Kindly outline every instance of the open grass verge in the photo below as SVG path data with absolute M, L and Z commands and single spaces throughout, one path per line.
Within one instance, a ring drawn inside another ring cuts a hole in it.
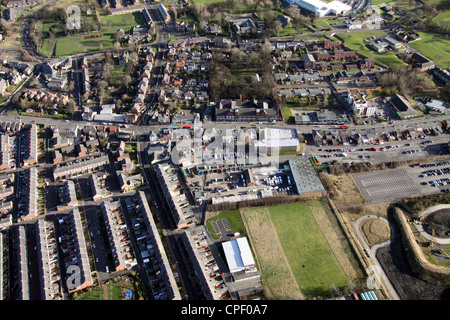
M 407 65 L 403 61 L 398 58 L 393 52 L 379 53 L 375 52 L 367 47 L 364 42 L 365 39 L 372 36 L 381 36 L 385 34 L 383 31 L 368 31 L 366 32 L 361 32 L 339 33 L 338 36 L 340 38 L 344 41 L 344 45 L 351 49 L 356 51 L 361 54 L 367 57 L 375 59 L 375 61 L 383 65 L 390 67 L 402 65 Z
M 413 48 L 419 51 L 424 55 L 435 62 L 436 64 L 445 69 L 450 68 L 450 52 L 448 49 L 450 46 L 450 40 L 446 40 L 442 34 L 431 32 L 418 32 L 422 40 L 415 41 L 410 44 Z
M 438 24 L 442 21 L 444 21 L 448 23 L 450 23 L 450 11 L 447 11 L 443 13 L 434 18 L 433 21 L 434 22 L 437 24 Z
M 132 13 L 124 14 L 120 15 L 108 16 L 100 16 L 100 20 L 103 31 L 115 32 L 119 29 L 123 29 L 126 32 L 130 32 L 132 28 L 137 25 L 141 25 L 146 24 L 142 17 L 142 15 L 138 12 L 134 12 Z
M 107 49 L 113 47 L 114 38 L 113 33 L 102 33 L 102 36 L 98 38 L 88 39 L 83 38 L 88 35 L 79 35 L 60 38 L 57 40 L 54 52 L 54 55 L 57 57 L 71 55 L 79 53 L 83 53 L 87 52 L 94 51 L 101 49 Z M 97 34 L 99 33 L 94 33 L 90 35 L 93 35 Z

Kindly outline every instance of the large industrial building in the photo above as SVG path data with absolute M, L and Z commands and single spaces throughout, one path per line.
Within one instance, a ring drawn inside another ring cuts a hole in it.
M 348 5 L 336 0 L 329 3 L 324 2 L 320 0 L 285 0 L 285 2 L 291 5 L 295 4 L 299 6 L 303 10 L 313 13 L 317 16 L 320 17 L 332 15 L 332 16 L 343 15 L 352 10 L 352 7 Z
M 291 170 L 297 190 L 298 194 L 302 196 L 321 196 L 325 194 L 326 190 L 321 181 L 309 157 L 297 157 L 294 159 L 289 161 L 289 166 Z

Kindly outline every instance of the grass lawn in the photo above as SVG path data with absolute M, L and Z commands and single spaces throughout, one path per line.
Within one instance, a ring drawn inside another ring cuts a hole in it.
M 364 56 L 373 58 L 377 62 L 386 66 L 390 66 L 407 65 L 402 61 L 392 52 L 388 52 L 380 54 L 370 49 L 365 45 L 364 40 L 369 37 L 374 36 L 381 36 L 385 34 L 383 31 L 369 31 L 365 32 L 359 32 L 341 33 L 337 35 L 344 41 L 344 45 L 351 49 L 356 51 Z
M 328 292 L 332 286 L 339 287 L 345 287 L 348 283 L 347 278 L 342 268 L 338 262 L 320 229 L 313 215 L 307 202 L 298 202 L 290 204 L 268 207 L 272 221 L 280 242 L 291 269 L 302 293 L 307 297 L 313 297 Z
M 142 292 L 136 286 L 138 280 L 134 276 L 130 275 L 130 278 L 133 278 L 134 284 L 122 279 L 118 281 L 115 279 L 107 285 L 107 298 L 105 295 L 105 291 L 102 286 L 98 286 L 89 288 L 87 292 L 77 297 L 77 300 L 122 300 L 122 291 L 121 286 L 133 289 L 135 294 L 135 299 L 142 299 Z
M 373 5 L 383 4 L 383 3 L 391 5 L 397 6 L 403 9 L 411 9 L 415 6 L 411 6 L 409 2 L 409 0 L 372 0 L 371 3 Z M 438 0 L 427 0 L 427 2 L 438 2 Z
M 126 66 L 124 64 L 123 66 L 119 65 L 115 65 L 113 70 L 111 72 L 111 78 L 109 83 L 114 86 L 118 86 L 122 84 L 122 78 L 125 72 L 124 71 Z
M 278 36 L 282 37 L 285 36 L 293 36 L 297 34 L 311 33 L 312 31 L 309 29 L 305 27 L 301 28 L 287 27 L 281 30 Z
M 303 108 L 299 105 L 295 104 L 287 104 L 281 107 L 283 108 L 281 109 L 284 121 L 289 124 L 295 124 L 295 118 L 292 111 L 294 109 L 299 109 Z
M 291 27 L 287 27 L 287 28 L 282 29 L 279 34 L 280 37 L 286 36 L 290 36 L 294 35 L 298 33 L 297 30 Z
M 49 57 L 53 56 L 53 43 L 55 42 L 48 38 L 44 39 L 42 44 L 40 48 L 39 49 L 39 53 L 45 56 Z
M 247 79 L 247 78 L 252 77 L 256 74 L 261 74 L 261 70 L 257 68 L 246 68 L 248 69 L 234 70 L 232 72 L 233 76 L 240 80 Z
M 105 31 L 115 32 L 121 28 L 126 32 L 130 32 L 132 28 L 138 25 L 143 25 L 145 22 L 142 17 L 142 15 L 138 12 L 133 12 L 133 13 L 111 16 L 101 16 L 100 21 L 102 26 L 102 30 Z
M 291 203 L 283 205 L 241 208 L 241 215 L 248 233 L 254 256 L 264 284 L 268 289 L 274 299 L 296 299 L 311 298 L 319 296 L 328 297 L 332 288 L 345 288 L 348 284 L 350 279 L 357 282 L 363 275 L 348 243 L 326 201 L 321 198 L 308 201 Z
M 450 50 L 449 52 L 450 44 L 450 40 L 445 40 L 443 35 L 441 34 L 430 32 L 419 32 L 421 39 L 410 44 L 414 48 L 422 53 L 422 54 L 431 59 L 442 68 L 446 69 L 450 67 Z
M 435 18 L 433 19 L 433 23 L 434 22 L 439 25 L 440 20 L 441 21 L 445 21 L 449 23 L 450 23 L 450 11 L 447 11 L 439 15 Z
M 49 40 L 45 39 L 40 50 L 44 55 L 51 56 L 53 55 L 57 57 L 98 50 L 112 48 L 114 43 L 114 33 L 119 29 L 124 29 L 125 32 L 130 32 L 134 26 L 144 24 L 144 20 L 139 12 L 113 16 L 102 16 L 100 17 L 102 32 L 94 32 L 90 35 L 101 33 L 103 37 L 85 40 L 84 38 L 87 34 L 57 38 L 53 53 Z M 44 32 L 48 32 L 51 27 L 56 24 L 48 21 L 47 21 L 43 23 L 43 28 Z M 84 16 L 82 19 L 83 23 L 88 23 L 94 19 L 94 16 Z
M 102 36 L 98 38 L 84 40 L 83 38 L 88 35 L 79 35 L 66 37 L 58 39 L 56 43 L 54 54 L 57 57 L 70 55 L 78 53 L 82 53 L 102 49 L 112 48 L 114 40 L 113 33 L 102 33 Z M 98 33 L 92 33 L 93 35 Z
M 274 299 L 302 299 L 304 298 L 290 268 L 277 234 L 271 220 L 271 216 L 268 207 L 251 207 L 247 208 L 241 208 L 241 215 L 249 234 L 249 239 L 257 266 L 262 278 L 263 283 Z
M 333 23 L 336 23 L 337 21 L 338 20 L 326 19 L 316 19 L 314 23 L 317 27 L 320 27 L 325 30 L 331 30 L 334 28 L 330 25 Z
M 90 292 L 86 293 L 81 296 L 79 300 L 106 300 L 105 294 L 104 291 L 103 287 L 99 286 L 98 285 L 95 289 Z M 114 283 L 110 284 L 108 284 L 108 289 L 107 287 L 108 295 L 108 300 L 122 300 L 122 292 L 120 286 L 120 284 Z
M 216 3 L 223 2 L 226 0 L 193 0 L 194 3 L 200 4 L 205 3 L 207 4 L 212 3 Z

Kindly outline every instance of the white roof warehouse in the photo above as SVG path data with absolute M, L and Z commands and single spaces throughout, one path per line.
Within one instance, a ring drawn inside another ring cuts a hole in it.
M 246 237 L 242 237 L 237 239 L 225 242 L 222 244 L 230 272 L 233 273 L 243 271 L 255 271 L 255 263 Z

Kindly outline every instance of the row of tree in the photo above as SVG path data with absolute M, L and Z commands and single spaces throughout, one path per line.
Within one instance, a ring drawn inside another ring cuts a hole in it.
M 210 98 L 213 101 L 223 98 L 262 99 L 272 99 L 272 89 L 275 84 L 271 72 L 271 64 L 272 58 L 268 49 L 267 45 L 263 45 L 260 51 L 248 53 L 238 48 L 232 48 L 228 55 L 221 59 L 213 59 L 209 67 L 210 76 L 209 80 Z M 256 72 L 259 77 L 259 81 L 253 77 Z M 247 71 L 248 75 L 243 76 L 241 75 Z
M 399 93 L 405 95 L 411 96 L 414 94 L 426 92 L 434 89 L 434 85 L 432 81 L 432 76 L 422 72 L 418 69 L 410 65 L 405 66 L 397 66 L 392 68 L 387 72 L 379 74 L 377 78 L 384 91 L 394 93 Z
M 399 20 L 404 26 L 408 26 L 412 29 L 417 30 L 425 30 L 440 33 L 448 40 L 450 32 L 450 26 L 447 21 L 443 20 L 436 22 L 435 19 L 438 15 L 449 10 L 450 8 L 450 0 L 443 0 L 440 2 L 434 2 L 424 1 L 424 4 L 419 8 L 415 10 L 409 12 L 405 15 Z

